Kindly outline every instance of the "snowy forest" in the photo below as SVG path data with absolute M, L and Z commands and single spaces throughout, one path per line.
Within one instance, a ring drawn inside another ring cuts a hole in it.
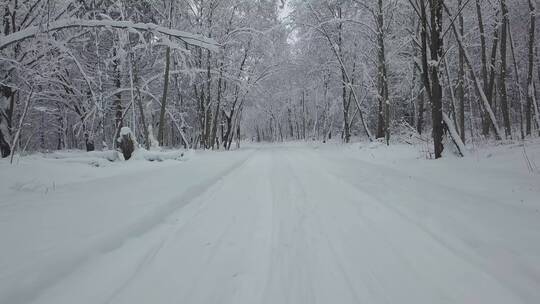
M 540 39 L 539 0 L 0 0 L 0 304 L 418 304 L 540 304 Z
M 18 152 L 72 149 L 119 149 L 122 127 L 128 127 L 134 142 L 146 149 L 159 146 L 210 149 L 229 149 L 243 140 L 260 141 L 318 140 L 338 138 L 347 143 L 353 136 L 372 141 L 383 138 L 389 145 L 393 138 L 415 137 L 430 142 L 432 157 L 439 158 L 446 145 L 461 153 L 467 143 L 485 140 L 522 139 L 539 135 L 538 87 L 540 72 L 537 37 L 539 30 L 535 0 L 334 0 L 254 1 L 248 0 L 84 1 L 2 0 L 2 33 L 0 37 L 0 145 L 2 158 Z

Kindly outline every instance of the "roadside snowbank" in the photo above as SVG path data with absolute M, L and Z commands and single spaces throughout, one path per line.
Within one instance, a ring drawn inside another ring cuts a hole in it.
M 9 159 L 0 159 L 0 192 L 3 197 L 0 201 L 0 206 L 6 201 L 9 193 L 15 191 L 47 193 L 54 190 L 59 186 L 71 183 L 80 182 L 132 173 L 160 168 L 195 158 L 197 153 L 192 150 L 177 150 L 149 151 L 142 149 L 138 149 L 130 161 L 123 161 L 121 153 L 112 150 L 87 152 L 79 150 L 59 151 L 48 153 L 36 153 L 29 155 L 15 158 L 13 164 L 10 164 Z
M 482 193 L 483 197 L 509 205 L 529 205 L 536 213 L 540 208 L 540 140 L 531 140 L 524 142 L 508 142 L 497 145 L 479 145 L 470 151 L 468 156 L 461 158 L 456 156 L 451 153 L 438 160 L 427 159 L 422 146 L 405 144 L 393 144 L 389 146 L 379 143 L 355 143 L 350 145 L 345 149 L 330 145 L 317 145 L 316 150 L 329 161 L 337 161 L 348 164 L 342 171 L 350 170 L 350 167 L 355 167 L 359 170 L 368 170 L 376 166 L 380 172 L 381 178 L 393 176 L 402 176 L 403 182 L 398 187 L 402 187 L 412 181 L 425 184 L 426 189 L 415 188 L 411 185 L 411 191 L 422 193 L 429 190 L 429 185 L 433 184 L 457 191 L 463 191 L 469 193 Z

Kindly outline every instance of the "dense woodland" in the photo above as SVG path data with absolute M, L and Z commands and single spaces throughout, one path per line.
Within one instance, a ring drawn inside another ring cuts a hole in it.
M 2 23 L 0 42 L 0 146 L 2 158 L 22 152 L 73 149 L 126 149 L 125 142 L 117 140 L 126 136 L 141 148 L 178 147 L 206 149 L 231 149 L 242 141 L 341 140 L 348 143 L 353 137 L 390 144 L 395 140 L 420 139 L 430 144 L 432 157 L 439 158 L 446 147 L 464 155 L 466 145 L 479 141 L 520 140 L 540 135 L 540 62 L 536 0 L 173 0 L 0 0 Z

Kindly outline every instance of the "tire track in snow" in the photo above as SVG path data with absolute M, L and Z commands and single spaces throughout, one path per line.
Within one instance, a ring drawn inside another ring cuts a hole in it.
M 354 204 L 348 200 L 343 200 L 353 207 L 358 210 L 357 215 L 370 225 L 372 230 L 376 232 L 397 254 L 400 249 L 405 249 L 406 247 L 395 246 L 399 243 L 394 244 L 396 240 L 401 240 L 395 234 L 391 237 L 388 237 L 389 229 L 381 230 L 380 224 L 375 223 L 371 218 L 362 215 L 362 211 L 360 205 L 370 204 L 376 208 L 382 207 L 388 212 L 403 220 L 403 224 L 408 223 L 410 227 L 415 227 L 410 232 L 417 230 L 444 249 L 454 257 L 461 261 L 466 265 L 470 266 L 470 268 L 462 268 L 472 274 L 471 269 L 475 269 L 478 274 L 476 277 L 480 280 L 484 276 L 483 282 L 487 279 L 498 285 L 500 295 L 505 295 L 501 298 L 513 299 L 511 303 L 518 303 L 516 295 L 502 280 L 478 263 L 478 257 L 474 257 L 472 252 L 468 252 L 463 248 L 460 250 L 454 247 L 450 244 L 396 207 L 389 204 L 383 200 L 373 196 L 357 185 L 348 180 L 341 177 L 330 171 L 327 166 L 318 166 L 316 172 L 324 175 L 328 178 L 336 181 L 335 183 L 327 182 L 330 184 L 339 184 L 344 185 L 352 190 L 358 192 L 360 197 L 365 197 L 361 204 Z M 318 163 L 324 164 L 321 157 L 312 151 L 308 152 L 314 157 L 319 159 Z M 298 161 L 307 163 L 305 156 L 297 159 Z M 410 265 L 414 269 L 410 269 L 423 276 L 424 275 L 416 270 Z M 398 233 L 402 233 L 409 230 L 404 229 Z M 441 291 L 447 292 L 447 290 L 441 289 Z M 392 189 L 389 185 L 387 189 Z M 422 240 L 417 238 L 417 242 Z M 313 171 L 312 175 L 317 174 Z
M 142 236 L 150 231 L 155 227 L 159 225 L 173 213 L 189 204 L 196 199 L 204 194 L 215 185 L 219 183 L 244 165 L 253 155 L 256 151 L 253 151 L 244 158 L 234 163 L 230 166 L 220 172 L 215 176 L 204 182 L 187 189 L 180 195 L 154 211 L 137 222 L 122 229 L 106 239 L 94 245 L 94 250 L 83 254 L 72 257 L 70 259 L 56 262 L 50 269 L 45 276 L 37 278 L 30 286 L 26 285 L 20 289 L 15 289 L 8 293 L 2 301 L 12 304 L 27 303 L 34 301 L 46 290 L 53 287 L 85 265 L 111 252 L 118 250 L 131 239 L 135 239 Z
M 252 204 L 250 197 L 254 194 L 250 191 L 245 192 L 244 181 L 251 181 L 253 187 L 258 188 L 264 176 L 256 176 L 257 164 L 260 157 L 255 156 L 243 164 L 241 168 L 228 176 L 218 187 L 198 198 L 200 204 L 206 206 L 198 212 L 197 219 L 184 224 L 182 229 L 176 231 L 154 263 L 148 267 L 148 271 L 129 287 L 114 303 L 131 303 L 135 300 L 141 301 L 139 297 L 133 296 L 150 284 L 149 279 L 161 275 L 158 270 L 164 267 L 176 269 L 179 275 L 171 276 L 167 283 L 171 286 L 156 288 L 163 290 L 174 287 L 174 294 L 169 292 L 169 299 L 176 298 L 187 303 L 237 303 L 230 299 L 237 297 L 238 291 L 243 293 L 242 279 L 252 267 L 245 268 L 249 263 L 246 258 L 256 249 L 253 245 L 256 229 L 249 229 L 256 226 L 257 213 L 259 209 L 258 204 Z M 187 253 L 196 251 L 196 256 Z M 156 292 L 150 287 L 150 292 Z M 180 211 L 179 216 L 185 213 Z M 197 247 L 201 248 L 194 251 Z
M 149 266 L 163 248 L 167 242 L 170 242 L 173 237 L 177 237 L 185 230 L 184 228 L 196 220 L 209 206 L 209 202 L 213 202 L 217 193 L 223 186 L 223 180 L 221 179 L 211 186 L 205 192 L 200 194 L 201 195 L 197 197 L 190 203 L 198 203 L 197 211 L 187 219 L 186 219 L 179 225 L 177 216 L 172 216 L 177 219 L 171 219 L 172 222 L 168 223 L 171 229 L 167 231 L 164 235 L 160 237 L 161 240 L 157 246 L 150 247 L 145 257 L 136 265 L 136 269 L 132 275 L 122 283 L 120 287 L 116 289 L 105 303 L 109 304 L 114 302 L 115 298 L 123 292 L 130 284 L 133 281 L 140 275 L 144 275 L 145 267 Z M 240 170 L 245 164 L 248 161 L 246 160 L 233 170 L 235 171 Z M 209 198 L 202 200 L 203 196 L 209 196 Z M 224 235 L 229 228 L 229 227 L 223 232 Z M 233 174 L 230 171 L 228 175 Z
M 267 165 L 264 154 L 255 156 L 246 163 L 241 170 L 236 171 L 234 175 L 224 182 L 224 186 L 216 194 L 220 199 L 213 204 L 216 208 L 208 210 L 207 219 L 216 219 L 220 221 L 225 221 L 226 226 L 221 225 L 220 222 L 208 221 L 214 226 L 218 225 L 218 235 L 213 241 L 212 249 L 205 252 L 204 257 L 204 262 L 196 275 L 192 280 L 188 292 L 182 299 L 189 303 L 235 303 L 246 300 L 242 295 L 249 298 L 257 298 L 257 290 L 246 290 L 246 285 L 257 288 L 258 282 L 247 282 L 245 277 L 251 277 L 256 281 L 262 279 L 251 273 L 259 271 L 254 263 L 264 264 L 264 261 L 258 261 L 250 260 L 250 256 L 260 254 L 255 246 L 256 234 L 259 233 L 256 220 L 259 219 L 260 200 L 255 193 L 256 189 L 262 190 L 264 195 L 268 195 L 266 185 L 264 172 Z M 200 222 L 196 229 L 205 229 L 205 225 Z M 246 187 L 244 183 L 249 181 L 249 190 L 245 191 Z
M 347 240 L 343 230 L 334 233 L 331 238 L 330 233 L 334 229 L 341 225 L 349 225 L 353 223 L 344 218 L 331 217 L 330 212 L 323 212 L 323 207 L 327 204 L 332 204 L 330 211 L 340 209 L 335 204 L 334 199 L 339 201 L 339 197 L 333 197 L 332 200 L 323 200 L 327 191 L 322 189 L 327 188 L 334 190 L 335 184 L 326 182 L 323 182 L 322 176 L 315 165 L 320 163 L 312 159 L 308 162 L 308 158 L 304 154 L 296 160 L 289 156 L 289 162 L 297 164 L 295 172 L 295 176 L 307 200 L 309 193 L 313 193 L 311 199 L 314 211 L 313 214 L 317 222 L 313 229 L 318 229 L 320 234 L 324 237 L 323 241 L 330 252 L 335 268 L 339 270 L 340 275 L 344 279 L 352 297 L 349 303 L 391 303 L 387 297 L 382 284 L 376 274 L 377 272 L 370 264 L 364 265 L 361 274 L 359 281 L 358 278 L 358 273 L 355 273 L 360 284 L 354 282 L 353 278 L 354 276 L 350 266 L 351 261 L 347 261 L 344 256 L 339 254 L 337 243 Z M 366 246 L 362 246 L 364 251 L 373 250 Z M 313 177 L 317 177 L 317 184 L 313 184 Z M 353 224 L 359 225 L 362 225 L 362 220 Z M 357 232 L 369 230 L 364 227 Z M 330 226 L 329 220 L 333 219 Z M 318 185 L 325 185 L 323 188 Z M 359 241 L 365 241 L 359 238 Z M 360 260 L 359 263 L 365 262 Z M 342 251 L 347 249 L 342 248 Z
M 137 276 L 143 272 L 145 267 L 151 263 L 156 257 L 159 252 L 163 247 L 167 238 L 162 238 L 156 247 L 155 245 L 149 249 L 147 253 L 143 258 L 136 266 L 134 272 L 117 288 L 113 291 L 109 297 L 104 303 L 108 304 L 113 303 L 114 300 Z
M 272 242 L 271 267 L 266 279 L 267 283 L 264 292 L 264 303 L 316 303 L 315 290 L 313 283 L 313 268 L 315 264 L 310 253 L 314 250 L 308 241 L 310 232 L 306 226 L 306 222 L 309 218 L 306 214 L 306 201 L 301 198 L 301 193 L 298 192 L 292 173 L 291 164 L 284 160 L 281 150 L 272 150 L 272 169 L 269 178 L 271 184 L 273 196 L 273 208 L 276 212 L 273 223 L 272 232 Z
M 455 231 L 450 231 L 450 235 L 439 227 L 430 227 L 427 223 L 423 223 L 394 204 L 390 204 L 378 193 L 365 187 L 361 187 L 357 184 L 332 171 L 328 164 L 324 168 L 325 173 L 342 182 L 347 184 L 387 209 L 418 228 L 433 240 L 470 266 L 497 282 L 504 289 L 516 297 L 520 297 L 525 303 L 529 303 L 535 298 L 534 293 L 535 287 L 529 289 L 520 284 L 505 280 L 506 276 L 499 271 L 493 271 L 502 266 L 487 259 L 492 253 L 487 256 L 477 251 L 472 244 L 458 235 L 454 235 Z M 454 201 L 453 208 L 445 209 L 444 220 L 452 223 L 457 227 L 462 230 L 461 235 L 473 236 L 478 234 L 478 230 L 471 230 L 469 224 L 477 222 L 472 217 L 468 222 L 455 218 L 462 214 L 469 215 L 468 205 L 463 206 L 463 202 Z M 484 204 L 484 208 L 488 208 L 487 200 L 493 202 L 489 197 L 458 190 L 458 197 L 465 195 L 469 197 L 467 204 L 471 201 Z M 428 184 L 439 189 L 439 195 L 443 197 L 450 191 L 455 189 L 439 183 L 431 183 L 428 179 L 413 177 L 414 182 Z M 398 189 L 403 193 L 416 197 L 417 193 L 398 183 L 393 184 L 387 183 L 383 186 L 388 189 Z M 403 177 L 403 173 L 394 169 L 354 159 L 372 168 L 380 168 L 384 171 L 393 172 Z M 491 207 L 499 208 L 499 212 L 507 214 L 510 206 L 497 201 L 496 205 Z M 522 282 L 530 285 L 531 280 L 539 280 L 530 275 L 527 281 L 522 278 Z M 492 236 L 497 235 L 496 231 L 486 230 L 482 232 Z M 496 226 L 482 227 L 484 229 L 492 229 L 501 225 L 498 221 Z M 514 267 L 522 268 L 523 265 L 518 262 Z M 528 274 L 523 267 L 521 274 Z M 482 234 L 475 237 L 482 240 Z M 504 250 L 512 248 L 499 248 Z M 509 261 L 513 263 L 512 256 Z M 477 201 L 483 198 L 485 201 Z M 461 204 L 456 206 L 456 202 Z
M 353 284 L 349 273 L 347 272 L 342 259 L 337 253 L 335 247 L 333 243 L 330 239 L 322 223 L 320 213 L 312 202 L 311 207 L 311 214 L 316 221 L 316 225 L 312 225 L 311 229 L 316 229 L 320 235 L 324 236 L 324 240 L 330 250 L 333 257 L 333 262 L 339 271 L 340 275 L 345 281 L 345 285 L 353 299 L 353 303 L 363 303 L 359 295 Z M 298 168 L 290 165 L 293 162 L 290 157 L 287 157 L 287 161 L 292 170 L 290 171 L 296 185 L 298 185 L 297 189 L 301 193 L 302 199 L 305 203 L 309 202 L 306 187 L 299 176 L 297 172 Z

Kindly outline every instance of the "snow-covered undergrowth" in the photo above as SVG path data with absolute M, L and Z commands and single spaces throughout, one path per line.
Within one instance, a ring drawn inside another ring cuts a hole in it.
M 176 160 L 180 161 L 187 160 L 194 154 L 194 150 L 176 150 L 154 151 L 152 150 L 150 151 L 142 149 L 139 149 L 134 152 L 132 159 L 138 160 L 155 161 L 161 162 L 167 160 Z
M 371 164 L 380 168 L 385 168 L 394 174 L 398 174 L 408 180 L 418 180 L 428 185 L 433 183 L 451 189 L 473 193 L 482 193 L 486 196 L 501 200 L 507 203 L 528 204 L 540 212 L 540 140 L 535 140 L 507 142 L 498 145 L 488 142 L 468 146 L 468 155 L 464 157 L 458 157 L 452 152 L 445 152 L 443 158 L 436 160 L 430 159 L 423 144 L 392 144 L 388 146 L 379 142 L 368 143 L 368 142 L 355 143 L 348 146 L 343 154 L 350 158 L 347 162 L 358 166 Z M 330 158 L 335 158 L 334 147 L 326 145 L 317 145 L 317 149 Z
M 4 194 L 11 190 L 41 192 L 45 193 L 55 189 L 58 185 L 137 172 L 141 170 L 149 170 L 169 166 L 176 163 L 187 161 L 195 157 L 197 153 L 192 150 L 176 150 L 150 151 L 143 149 L 137 149 L 130 161 L 124 161 L 121 153 L 112 150 L 87 152 L 79 150 L 59 151 L 48 153 L 35 153 L 15 158 L 12 165 L 8 159 L 0 159 L 0 179 L 4 182 L 0 183 L 0 193 Z
M 102 161 L 113 162 L 124 160 L 121 154 L 117 151 L 112 150 L 87 152 L 74 150 L 72 151 L 57 151 L 50 153 L 40 153 L 36 155 L 46 158 L 61 159 L 70 162 L 77 162 L 86 163 L 98 167 L 108 163 Z M 181 161 L 188 160 L 190 156 L 192 156 L 194 152 L 191 150 L 149 150 L 138 148 L 133 154 L 131 160 L 161 161 L 168 160 L 176 160 Z
M 504 169 L 516 172 L 533 173 L 540 173 L 540 140 L 533 140 L 522 141 L 486 142 L 478 142 L 474 144 L 468 144 L 466 148 L 467 154 L 465 157 L 458 157 L 452 147 L 447 147 L 443 154 L 444 158 L 430 162 L 423 162 L 423 160 L 431 160 L 432 155 L 431 150 L 431 144 L 426 145 L 419 141 L 414 142 L 413 144 L 405 143 L 393 143 L 389 146 L 381 142 L 362 142 L 351 144 L 348 149 L 358 157 L 367 160 L 380 163 L 386 163 L 394 165 L 402 165 L 406 166 L 412 163 L 417 164 L 421 163 L 428 164 L 460 164 L 467 167 L 472 165 L 476 168 L 484 167 Z

